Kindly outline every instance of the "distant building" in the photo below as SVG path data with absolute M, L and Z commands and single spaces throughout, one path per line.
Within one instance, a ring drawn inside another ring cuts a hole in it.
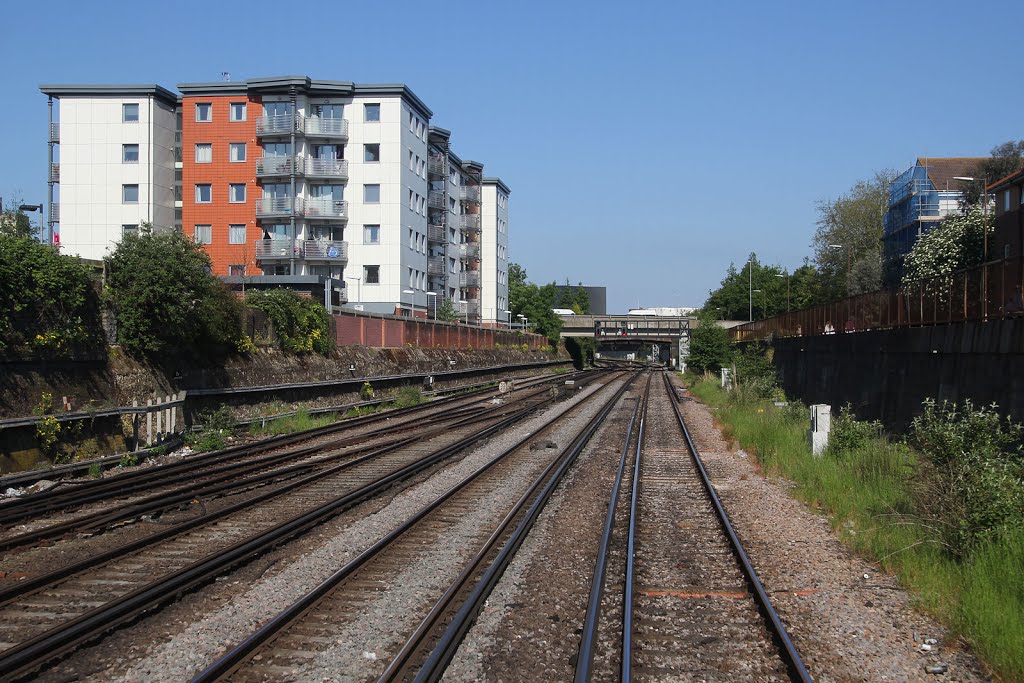
M 930 231 L 945 217 L 960 210 L 960 203 L 964 196 L 964 181 L 955 180 L 957 176 L 970 176 L 983 158 L 918 158 L 914 166 L 901 174 L 890 184 L 888 209 L 885 215 L 883 239 L 887 278 L 891 282 L 898 281 L 902 275 L 903 259 L 909 253 L 920 236 Z
M 585 292 L 587 296 L 590 308 L 589 313 L 595 315 L 607 315 L 607 287 L 599 286 L 569 285 L 556 285 L 556 289 L 560 295 L 563 292 L 573 293 L 578 289 L 582 288 Z
M 1024 307 L 1024 303 L 1021 299 L 1021 287 L 1024 287 L 1024 168 L 989 185 L 987 191 L 994 197 L 995 213 L 995 231 L 990 239 L 989 250 L 989 258 L 994 261 L 1005 261 L 1003 268 L 990 268 L 990 287 L 997 288 L 1010 307 L 1009 312 L 1020 312 Z

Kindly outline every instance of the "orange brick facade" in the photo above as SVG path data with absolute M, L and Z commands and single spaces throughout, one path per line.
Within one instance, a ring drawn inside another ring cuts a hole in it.
M 261 191 L 256 181 L 256 161 L 262 152 L 256 136 L 256 122 L 262 111 L 259 97 L 239 93 L 226 95 L 185 96 L 182 101 L 182 230 L 185 235 L 195 237 L 195 225 L 212 225 L 212 241 L 204 246 L 213 263 L 213 274 L 220 276 L 229 275 L 231 265 L 244 265 L 246 274 L 255 276 L 260 273 L 255 260 L 255 241 L 263 235 L 255 218 L 255 205 Z M 244 244 L 229 244 L 229 227 L 232 223 L 247 225 Z M 212 107 L 212 122 L 196 122 L 196 103 L 210 103 Z M 196 144 L 212 144 L 212 162 L 196 163 Z M 244 184 L 246 188 L 245 203 L 230 203 L 230 184 Z M 230 143 L 245 143 L 245 162 L 230 162 Z M 196 203 L 196 184 L 211 184 L 211 203 Z M 245 121 L 230 121 L 230 104 L 246 102 Z

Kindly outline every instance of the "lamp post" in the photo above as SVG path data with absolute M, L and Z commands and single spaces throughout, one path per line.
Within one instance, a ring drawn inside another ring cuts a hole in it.
M 987 214 L 987 176 L 982 178 L 982 193 L 981 197 L 983 224 L 982 290 L 983 294 L 983 319 L 987 319 L 988 299 L 988 293 L 987 288 L 988 280 L 987 276 L 988 252 L 988 228 L 986 224 Z M 974 182 L 977 178 L 966 176 L 955 176 L 954 180 L 970 182 Z
M 784 274 L 775 274 L 775 277 L 781 278 L 785 277 L 787 284 L 787 313 L 791 312 L 790 311 L 790 295 L 791 291 L 790 284 L 790 275 L 788 271 Z
M 357 282 L 357 298 L 355 303 L 361 303 L 361 277 L 357 276 L 345 276 L 345 280 L 353 280 Z
M 522 314 L 517 314 L 517 318 L 521 321 L 520 325 L 524 328 L 525 328 L 525 323 L 526 317 Z
M 850 277 L 850 250 L 848 246 L 846 248 L 846 258 L 847 262 L 846 275 L 846 296 L 849 297 L 850 295 L 849 291 L 850 283 L 849 281 Z M 828 244 L 827 247 L 834 249 L 843 249 L 845 245 L 835 244 Z
M 438 294 L 435 292 L 426 292 L 426 296 L 430 298 L 433 302 L 433 319 L 436 320 L 437 318 L 437 298 Z
M 749 258 L 746 264 L 748 271 L 748 322 L 752 322 L 752 295 L 753 291 L 752 286 L 752 272 L 753 258 Z
M 411 289 L 404 289 L 401 294 L 408 294 L 412 295 L 411 297 L 409 313 L 409 317 L 413 317 L 414 299 L 415 291 Z M 404 302 L 404 298 L 400 298 L 400 307 L 401 309 Z
M 18 210 L 23 212 L 30 211 L 39 211 L 39 240 L 44 243 L 47 243 L 46 236 L 44 230 L 44 223 L 43 204 L 21 204 Z
M 505 310 L 504 312 L 507 314 L 508 318 L 508 327 L 511 331 L 512 325 L 511 318 L 512 314 L 512 310 Z
M 753 293 L 763 293 L 763 290 L 759 289 L 752 289 L 750 292 L 751 298 Z M 764 304 L 762 307 L 762 316 L 763 318 L 766 314 L 766 307 Z

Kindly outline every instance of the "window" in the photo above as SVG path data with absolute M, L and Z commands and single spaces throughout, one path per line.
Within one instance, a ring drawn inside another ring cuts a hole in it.
M 229 203 L 245 203 L 246 199 L 246 186 L 244 183 L 234 184 L 229 184 Z
M 229 224 L 229 244 L 244 244 L 246 240 L 246 224 Z
M 212 202 L 212 185 L 208 184 L 195 184 L 195 203 L 208 203 Z
M 244 143 L 229 143 L 229 162 L 245 162 L 247 157 L 246 144 Z
M 139 122 L 139 104 L 135 103 L 127 103 L 122 105 L 122 122 Z
M 415 250 L 414 232 L 411 227 L 408 230 L 408 248 L 411 250 Z
M 194 226 L 194 241 L 198 244 L 210 244 L 212 241 L 212 226 L 207 224 L 202 226 L 198 224 Z
M 379 265 L 366 265 L 364 268 L 363 282 L 368 285 L 373 284 L 380 284 L 379 275 Z
M 408 284 L 409 288 L 415 288 L 416 284 L 416 274 L 413 268 L 409 267 L 407 268 L 408 274 Z
M 212 122 L 212 103 L 196 103 L 195 108 L 195 122 Z
M 414 156 L 412 150 L 408 150 L 409 167 L 410 171 L 414 171 Z
M 379 244 L 380 234 L 380 225 L 376 224 L 363 225 L 364 229 L 364 244 Z
M 212 143 L 195 143 L 195 163 L 212 163 Z
M 364 120 L 368 122 L 380 122 L 380 105 L 378 102 L 373 104 L 364 104 Z
M 122 224 L 122 236 L 126 236 L 130 234 L 138 234 L 138 224 Z
M 375 143 L 376 144 L 364 144 L 364 161 L 370 163 L 380 161 L 380 145 Z
M 364 203 L 380 203 L 380 184 L 368 184 L 363 186 L 364 188 Z
M 229 265 L 229 276 L 236 277 L 241 277 L 245 276 L 245 265 Z
M 123 150 L 122 159 L 123 163 L 139 163 L 139 144 L 125 144 L 121 146 Z
M 238 103 L 230 103 L 229 120 L 233 122 L 240 122 L 246 120 L 246 102 L 240 102 Z
M 410 210 L 415 210 L 416 205 L 414 197 L 416 196 L 411 188 L 408 192 L 408 201 Z
M 126 204 L 137 204 L 139 200 L 139 184 L 126 184 L 122 186 L 122 201 Z
M 1009 211 L 1011 204 L 1011 198 L 1010 200 L 1011 193 L 1008 188 L 1004 193 L 1004 211 Z

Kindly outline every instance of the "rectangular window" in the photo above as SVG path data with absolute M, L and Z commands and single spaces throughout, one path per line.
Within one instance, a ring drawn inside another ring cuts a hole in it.
M 246 143 L 229 143 L 229 162 L 245 162 L 247 157 Z
M 379 275 L 379 265 L 366 265 L 364 268 L 364 275 L 363 280 L 365 284 L 380 284 Z
M 212 203 L 212 184 L 195 184 L 195 203 Z
M 202 225 L 198 224 L 194 226 L 194 241 L 198 244 L 210 244 L 212 241 L 212 225 Z
M 409 288 L 415 288 L 416 284 L 416 276 L 413 268 L 409 267 L 407 268 L 408 274 L 408 284 Z
M 246 240 L 246 224 L 229 224 L 229 244 L 244 244 Z
M 139 200 L 139 184 L 126 184 L 122 186 L 122 191 L 123 203 L 128 204 L 137 204 Z
M 195 122 L 212 122 L 212 103 L 195 103 Z
M 373 144 L 364 144 L 364 162 L 372 163 L 373 162 L 380 162 L 380 145 L 375 143 Z
M 245 265 L 229 265 L 229 276 L 236 277 L 241 277 L 245 276 Z
M 240 122 L 246 120 L 246 102 L 230 103 L 230 111 L 229 120 L 232 122 Z
M 412 150 L 408 150 L 409 168 L 411 172 L 414 168 L 414 158 Z
M 135 103 L 126 103 L 122 105 L 122 122 L 139 122 L 139 104 Z
M 364 244 L 379 244 L 380 238 L 380 225 L 376 224 L 368 224 L 363 226 L 364 228 Z
M 415 249 L 414 232 L 410 227 L 408 230 L 408 247 L 411 251 Z
M 364 203 L 380 203 L 380 184 L 367 184 L 363 186 L 364 188 Z
M 212 163 L 212 143 L 195 143 L 195 163 Z
M 138 234 L 138 224 L 122 224 L 122 236 L 126 236 L 130 234 Z
M 139 144 L 122 144 L 123 152 L 122 159 L 123 163 L 139 163 Z
M 229 184 L 229 203 L 245 203 L 246 199 L 246 186 L 244 183 L 234 184 Z
M 380 122 L 380 103 L 364 104 L 364 120 L 367 122 Z
M 1008 188 L 1004 193 L 1004 211 L 1010 211 L 1011 201 L 1010 197 L 1011 193 Z
M 415 205 L 414 194 L 413 190 L 409 189 L 408 192 L 408 202 L 410 210 L 415 210 Z

